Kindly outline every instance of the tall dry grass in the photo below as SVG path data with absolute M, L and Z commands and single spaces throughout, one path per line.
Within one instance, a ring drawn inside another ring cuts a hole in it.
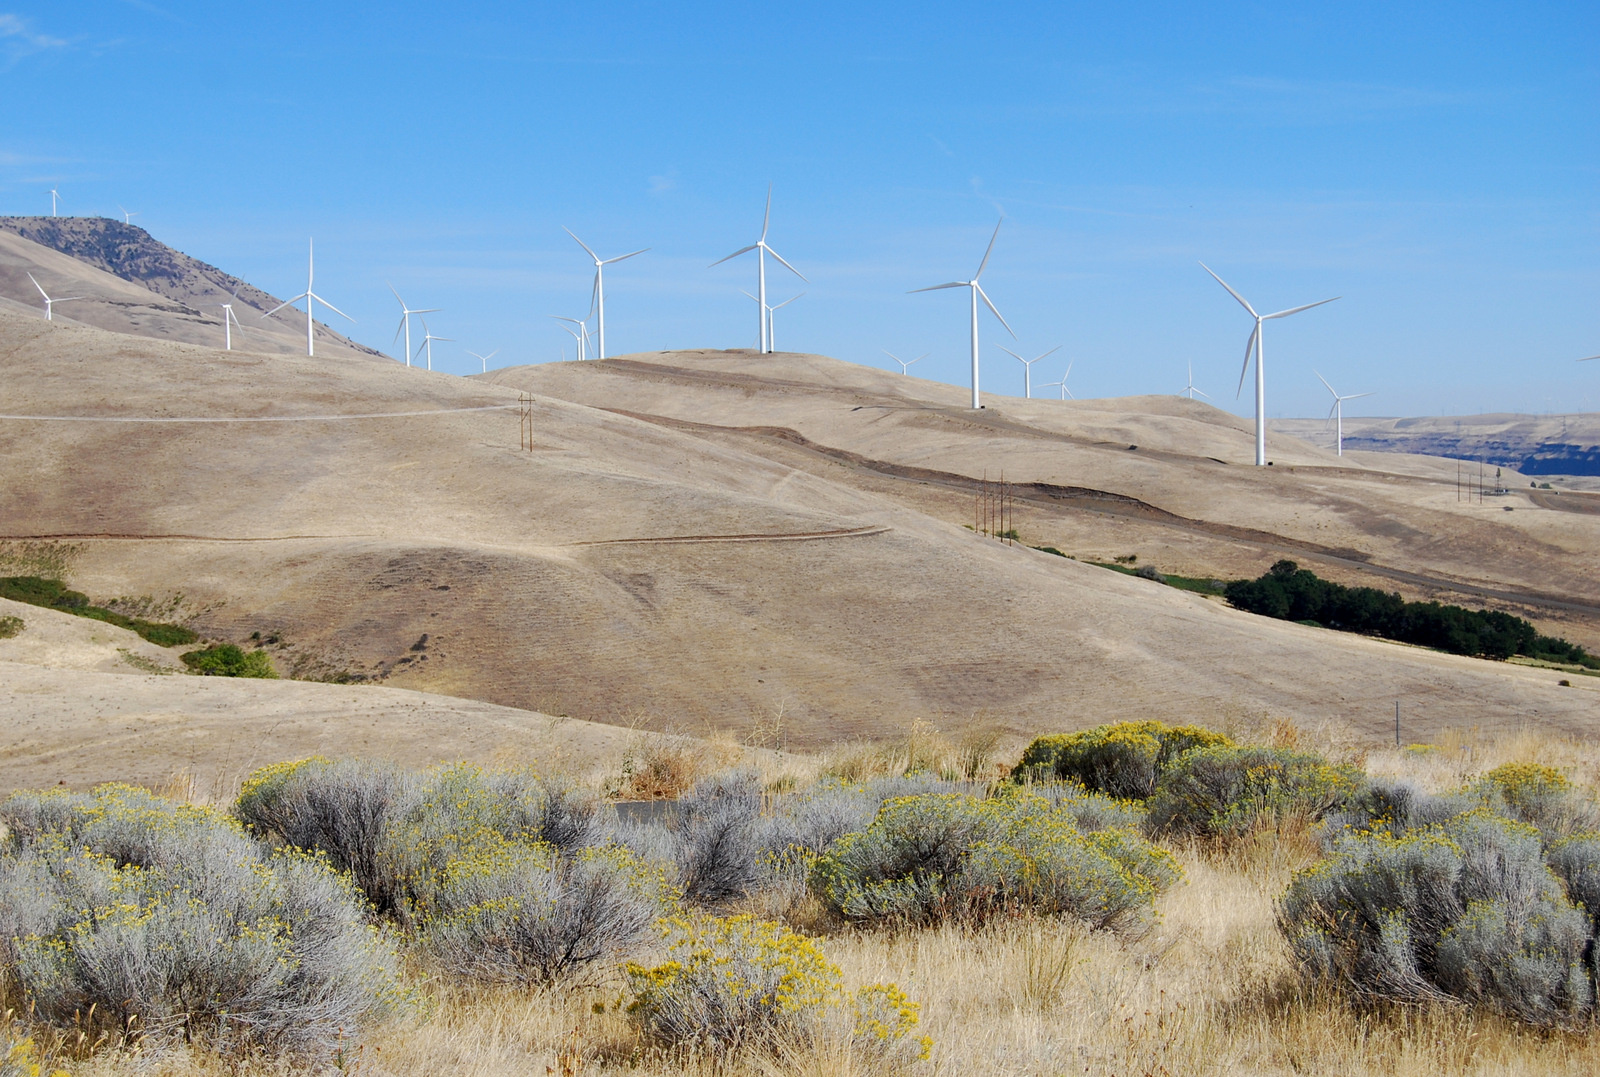
M 1144 937 L 1125 941 L 1066 923 L 1020 918 L 979 930 L 958 926 L 898 932 L 831 929 L 823 944 L 849 986 L 894 980 L 921 1004 L 921 1027 L 934 1041 L 932 1055 L 911 1071 L 932 1075 L 1147 1077 L 1328 1074 L 1343 1077 L 1549 1077 L 1600 1073 L 1600 1031 L 1537 1031 L 1480 1011 L 1445 1007 L 1361 1007 L 1335 992 L 1304 988 L 1274 922 L 1276 903 L 1293 873 L 1316 854 L 1310 832 L 1288 826 L 1258 833 L 1225 854 L 1195 846 L 1178 850 L 1187 878 L 1160 901 L 1160 918 Z M 643 1044 L 622 1008 L 622 981 L 616 978 L 579 989 L 512 990 L 425 983 L 435 1002 L 425 1014 L 348 1046 L 342 1072 L 400 1076 L 495 1077 L 530 1074 L 656 1077 L 892 1077 L 850 1054 L 847 1044 L 823 1042 L 786 1054 L 726 1058 L 664 1054 Z M 1593 782 L 1600 773 L 1600 744 L 1551 739 L 1529 731 L 1493 739 L 1470 731 L 1442 738 L 1431 750 L 1365 752 L 1363 761 L 1374 774 L 1408 777 L 1429 788 L 1448 788 L 1503 762 L 1528 759 L 1567 767 L 1576 781 Z M 289 1071 L 266 1060 L 227 1064 L 198 1047 L 156 1057 L 100 1052 L 71 1065 L 87 1077 L 250 1077 Z M 1284 747 L 1304 746 L 1306 734 L 1286 725 L 1266 732 Z M 812 908 L 803 927 L 820 930 L 826 923 Z M 837 757 L 815 762 L 817 774 L 837 768 Z M 883 749 L 904 759 L 907 744 Z

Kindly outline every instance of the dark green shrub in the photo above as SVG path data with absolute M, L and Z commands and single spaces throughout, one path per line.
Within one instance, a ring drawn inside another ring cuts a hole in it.
M 276 679 L 278 675 L 265 651 L 257 650 L 245 651 L 233 644 L 223 644 L 184 653 L 181 657 L 184 663 L 197 674 L 211 676 Z
M 1584 955 L 1593 935 L 1590 918 L 1569 901 L 1561 880 L 1545 865 L 1539 833 L 1533 828 L 1480 809 L 1402 836 L 1348 834 L 1337 840 L 1332 857 L 1295 877 L 1280 906 L 1279 924 L 1307 975 L 1350 989 L 1359 996 L 1405 1002 L 1460 1001 L 1487 1005 L 1524 1021 L 1542 1025 L 1572 1025 L 1592 1010 L 1594 995 Z
M 1154 792 L 1158 779 L 1175 758 L 1192 748 L 1233 744 L 1227 736 L 1193 726 L 1170 727 L 1157 720 L 1103 725 L 1077 733 L 1038 737 L 1028 746 L 1012 774 L 1017 779 L 1076 781 L 1092 792 L 1116 798 L 1145 799 Z
M 127 616 L 105 608 L 92 605 L 87 595 L 69 589 L 58 579 L 39 577 L 0 577 L 0 597 L 97 620 L 133 631 L 149 641 L 162 646 L 177 646 L 194 642 L 199 637 L 190 630 L 177 625 L 153 622 Z
M 1315 822 L 1348 805 L 1364 786 L 1361 773 L 1355 768 L 1330 766 L 1320 755 L 1271 748 L 1221 745 L 1193 749 L 1180 755 L 1162 775 L 1150 800 L 1148 827 L 1152 833 L 1223 839 L 1239 837 L 1261 823 L 1296 818 Z
M 827 906 L 846 919 L 870 922 L 931 923 L 949 920 L 976 922 L 1024 911 L 1075 918 L 1095 928 L 1133 930 L 1145 923 L 1155 896 L 1181 877 L 1172 857 L 1127 829 L 1106 829 L 1088 834 L 1079 826 L 1071 804 L 1015 787 L 989 800 L 949 793 L 889 799 L 866 830 L 844 836 L 816 859 L 811 872 L 812 888 Z
M 0 639 L 6 639 L 13 638 L 21 633 L 25 625 L 21 618 L 10 615 L 0 616 Z

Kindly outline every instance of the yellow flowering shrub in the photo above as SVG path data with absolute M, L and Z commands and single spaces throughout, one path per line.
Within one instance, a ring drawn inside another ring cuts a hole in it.
M 1179 755 L 1193 748 L 1230 745 L 1234 742 L 1224 735 L 1194 726 L 1170 727 L 1158 720 L 1106 724 L 1076 733 L 1041 736 L 1029 744 L 1012 774 L 1015 779 L 1076 781 L 1091 791 L 1118 798 L 1142 799 L 1151 795 L 1162 773 Z

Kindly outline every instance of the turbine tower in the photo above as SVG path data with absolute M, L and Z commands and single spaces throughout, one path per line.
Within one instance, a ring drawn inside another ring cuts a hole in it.
M 236 326 L 243 330 L 242 324 L 238 320 L 233 310 L 233 301 L 220 304 L 224 316 L 225 340 L 225 350 L 231 351 L 231 327 Z M 237 301 L 237 292 L 232 295 L 231 300 Z
M 1209 400 L 1212 399 L 1206 394 L 1195 386 L 1192 379 L 1192 360 L 1188 364 L 1188 379 L 1187 384 L 1182 393 L 1187 395 L 1193 401 L 1195 394 L 1202 396 Z
M 125 219 L 125 224 L 131 225 L 131 216 L 139 215 L 139 211 L 129 211 L 127 210 L 119 204 L 118 207 L 123 214 Z
M 563 229 L 589 254 L 595 265 L 594 294 L 597 311 L 597 358 L 602 359 L 606 358 L 605 339 L 603 267 L 645 253 L 649 248 L 643 249 L 608 259 L 602 259 L 569 229 Z
M 423 341 L 418 350 L 419 355 L 426 349 L 427 370 L 432 371 L 431 345 L 434 341 L 453 342 L 453 338 L 445 338 L 436 336 L 431 333 L 424 317 L 422 321 L 425 333 Z
M 47 322 L 53 320 L 53 307 L 55 303 L 80 300 L 87 297 L 71 297 L 53 298 L 49 296 L 35 278 L 34 279 L 30 271 L 27 275 L 43 298 L 45 303 L 45 310 Z
M 319 302 L 341 316 L 352 322 L 356 321 L 321 297 L 315 294 L 313 289 L 314 277 L 314 243 L 308 239 L 308 286 L 305 292 L 281 303 L 276 307 L 260 316 L 263 320 L 280 310 L 302 299 L 307 301 L 307 356 L 314 356 L 314 303 Z
M 909 375 L 909 366 L 914 364 L 924 358 L 931 353 L 924 353 L 913 359 L 909 360 L 903 360 L 884 349 L 884 353 L 892 359 L 902 366 L 902 374 Z
M 1030 360 L 1025 359 L 1020 355 L 1009 349 L 1002 346 L 1001 350 L 1005 351 L 1024 364 L 1025 370 L 1025 399 L 1031 399 L 1031 365 L 1059 350 L 1061 346 L 1058 346 Z
M 979 297 L 1015 340 L 1016 335 L 981 287 L 979 280 L 990 256 L 1001 225 L 1003 217 L 996 228 L 978 269 L 970 281 L 957 281 L 915 290 L 907 294 L 962 287 L 968 287 L 971 291 L 971 408 L 976 409 L 981 407 L 979 375 L 979 360 L 978 303 Z
M 1241 392 L 1245 374 L 1249 371 L 1252 355 L 1255 361 L 1255 408 L 1256 412 L 1255 435 L 1255 466 L 1266 466 L 1265 441 L 1265 404 L 1264 354 L 1262 343 L 1264 321 L 1282 318 L 1335 301 L 1337 297 L 1265 315 L 1259 315 L 1248 302 L 1203 263 L 1199 264 L 1238 301 L 1254 319 L 1254 327 L 1249 337 L 1237 395 Z
M 405 338 L 405 348 L 404 352 L 406 365 L 410 367 L 412 359 L 411 340 L 409 317 L 414 314 L 421 314 L 438 312 L 443 308 L 427 308 L 415 309 L 409 308 L 392 285 L 388 284 L 392 293 L 400 304 L 402 308 L 402 317 L 393 342 L 397 342 L 403 331 Z
M 1375 395 L 1371 392 L 1340 396 L 1319 372 L 1314 371 L 1317 377 L 1333 396 L 1333 405 L 1327 418 L 1336 423 L 1336 455 L 1342 457 L 1342 405 L 1344 401 Z
M 58 193 L 54 186 L 49 192 L 52 202 L 51 217 L 57 217 L 57 211 Z
M 712 267 L 752 251 L 758 252 L 758 297 L 759 351 L 764 354 L 772 351 L 769 331 L 768 310 L 766 299 L 765 255 L 770 254 L 803 281 L 809 282 L 807 278 L 791 265 L 766 243 L 766 238 L 769 230 L 772 195 L 772 186 L 770 183 L 761 236 L 756 244 L 744 247 L 713 263 Z
M 487 361 L 491 358 L 498 354 L 498 348 L 487 355 L 483 355 L 469 350 L 468 354 L 473 356 L 479 358 L 482 365 L 481 373 L 487 373 Z

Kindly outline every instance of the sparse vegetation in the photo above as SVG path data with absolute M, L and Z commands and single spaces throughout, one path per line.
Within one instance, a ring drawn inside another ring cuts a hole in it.
M 0 616 L 0 639 L 9 639 L 18 636 L 24 628 L 24 621 L 19 617 L 12 615 Z
M 1089 791 L 1115 798 L 1145 799 L 1152 795 L 1162 774 L 1180 754 L 1194 747 L 1231 745 L 1228 737 L 1196 726 L 1171 727 L 1159 721 L 1104 724 L 1078 733 L 1040 736 L 1028 745 L 1013 772 L 1013 778 L 1059 780 L 1079 783 Z
M 1373 588 L 1352 588 L 1324 580 L 1290 560 L 1281 560 L 1259 579 L 1229 583 L 1225 594 L 1231 605 L 1258 614 L 1421 645 L 1451 653 L 1504 660 L 1516 655 L 1600 669 L 1600 659 L 1564 639 L 1540 635 L 1528 621 L 1499 611 L 1481 611 L 1433 602 L 1407 602 L 1396 593 L 1386 593 Z
M 145 639 L 160 646 L 171 647 L 193 643 L 198 637 L 194 632 L 179 625 L 151 621 L 125 615 L 107 608 L 91 604 L 87 595 L 68 589 L 60 579 L 38 576 L 0 577 L 0 597 L 100 621 L 133 631 Z
M 1267 747 L 1220 744 L 1196 747 L 1179 754 L 1163 772 L 1150 799 L 1148 827 L 1153 833 L 1199 837 L 1214 840 L 1238 839 L 1262 825 L 1280 825 L 1285 822 L 1315 823 L 1346 806 L 1363 791 L 1364 778 L 1355 768 L 1330 766 L 1320 754 Z

